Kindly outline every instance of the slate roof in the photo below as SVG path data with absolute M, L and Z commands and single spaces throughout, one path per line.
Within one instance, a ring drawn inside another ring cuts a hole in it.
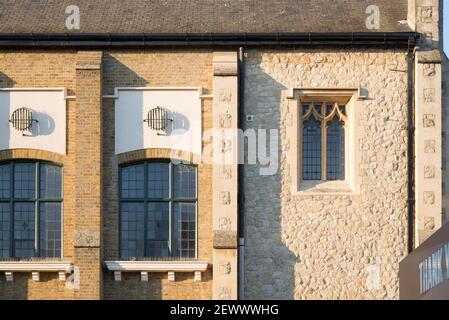
M 400 22 L 407 19 L 407 0 L 0 0 L 0 33 L 63 33 L 67 32 L 96 33 L 259 33 L 284 32 L 410 32 L 408 25 Z M 68 15 L 64 12 L 69 5 L 79 5 L 81 16 L 81 30 L 68 30 L 64 24 Z M 365 22 L 368 16 L 365 9 L 373 3 L 380 8 L 381 25 L 379 30 L 367 30 Z

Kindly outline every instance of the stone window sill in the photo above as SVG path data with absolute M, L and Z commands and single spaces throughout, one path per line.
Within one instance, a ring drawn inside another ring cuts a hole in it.
M 349 195 L 354 193 L 348 181 L 303 181 L 300 186 L 300 188 L 296 194 L 303 195 Z
M 106 261 L 105 263 L 108 270 L 114 272 L 114 280 L 119 283 L 122 279 L 121 274 L 123 272 L 140 272 L 142 282 L 148 282 L 148 273 L 167 273 L 169 282 L 175 282 L 175 273 L 187 273 L 191 272 L 194 273 L 194 278 L 196 282 L 200 282 L 202 273 L 207 271 L 208 263 L 201 261 Z
M 33 281 L 40 281 L 40 273 L 58 273 L 60 281 L 66 281 L 67 275 L 72 273 L 73 269 L 72 263 L 68 262 L 37 261 L 0 261 L 0 272 L 5 273 L 7 283 L 14 281 L 14 273 L 31 273 Z

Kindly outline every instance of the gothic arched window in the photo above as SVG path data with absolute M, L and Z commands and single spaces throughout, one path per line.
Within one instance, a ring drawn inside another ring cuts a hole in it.
M 302 178 L 306 181 L 333 181 L 345 179 L 345 125 L 347 121 L 346 107 L 337 103 L 302 103 Z

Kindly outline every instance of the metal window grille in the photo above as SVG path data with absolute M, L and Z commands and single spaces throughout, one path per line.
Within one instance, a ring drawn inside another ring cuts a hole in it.
M 13 112 L 9 121 L 13 127 L 15 129 L 22 132 L 25 135 L 31 133 L 33 123 L 38 121 L 34 119 L 33 120 L 33 115 L 31 110 L 27 108 L 22 108 L 18 109 Z
M 172 119 L 169 119 L 168 112 L 167 110 L 158 106 L 148 112 L 147 119 L 144 120 L 148 125 L 149 128 L 155 131 L 165 131 L 168 127 L 169 123 L 173 121 Z

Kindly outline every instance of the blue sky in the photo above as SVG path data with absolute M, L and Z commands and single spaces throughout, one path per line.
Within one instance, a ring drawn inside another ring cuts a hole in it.
M 444 47 L 447 56 L 449 57 L 449 1 L 445 0 L 444 7 L 444 14 L 443 12 L 444 18 L 444 24 L 445 22 L 444 31 Z

